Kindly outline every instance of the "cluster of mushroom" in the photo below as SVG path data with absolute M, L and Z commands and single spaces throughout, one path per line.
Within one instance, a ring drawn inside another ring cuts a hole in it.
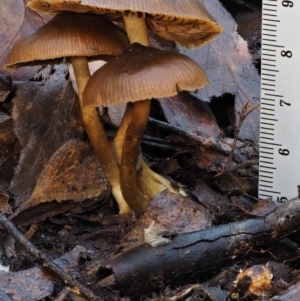
M 78 95 L 83 124 L 99 161 L 108 180 L 112 187 L 112 193 L 119 205 L 120 213 L 144 210 L 158 193 L 167 188 L 173 190 L 171 183 L 163 177 L 153 172 L 145 163 L 140 155 L 140 144 L 147 122 L 152 98 L 175 96 L 181 90 L 192 91 L 202 88 L 209 83 L 205 73 L 200 66 L 191 59 L 181 54 L 159 50 L 149 46 L 148 30 L 151 28 L 157 35 L 176 42 L 187 47 L 197 47 L 206 43 L 223 30 L 197 0 L 90 0 L 31 0 L 27 3 L 31 9 L 58 13 L 53 19 L 32 34 L 18 41 L 8 54 L 6 67 L 16 67 L 31 64 L 41 64 L 52 62 L 58 59 L 68 59 L 73 66 L 78 88 Z M 101 105 L 105 107 L 126 102 L 127 107 L 121 124 L 114 139 L 113 146 L 109 143 L 96 107 Z M 116 55 L 90 77 L 87 58 L 94 58 L 102 55 Z M 126 33 L 111 21 L 120 20 L 122 16 Z M 137 165 L 142 166 L 138 172 Z

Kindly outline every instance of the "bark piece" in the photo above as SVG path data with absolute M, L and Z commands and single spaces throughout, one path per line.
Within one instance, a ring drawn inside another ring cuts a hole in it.
M 66 67 L 62 66 L 57 66 L 56 71 L 43 86 L 35 82 L 30 82 L 18 87 L 14 101 L 14 106 L 12 115 L 14 123 L 14 130 L 22 146 L 22 150 L 17 168 L 11 184 L 11 191 L 16 197 L 16 205 L 29 198 L 39 176 L 46 163 L 56 150 L 64 143 L 71 138 L 80 136 L 82 131 L 77 102 L 74 91 L 71 85 L 65 78 Z
M 154 247 L 148 244 L 144 244 L 120 255 L 113 259 L 110 265 L 116 279 L 117 288 L 132 298 L 137 299 L 141 296 L 152 291 L 158 291 L 164 284 L 168 283 L 177 286 L 189 283 L 193 279 L 200 279 L 205 275 L 221 267 L 235 255 L 249 250 L 254 242 L 256 247 L 262 247 L 266 241 L 270 241 L 271 237 L 271 231 L 266 229 L 264 221 L 251 219 L 244 222 L 239 222 L 189 233 L 181 234 L 175 237 L 171 243 Z
M 259 102 L 260 84 L 260 80 L 258 72 L 252 63 L 251 57 L 248 50 L 247 43 L 237 34 L 237 25 L 231 16 L 217 0 L 208 1 L 200 0 L 208 11 L 217 19 L 219 24 L 224 28 L 224 32 L 213 40 L 208 44 L 200 48 L 193 50 L 188 50 L 182 47 L 178 46 L 180 52 L 189 56 L 200 64 L 207 73 L 210 83 L 207 87 L 197 92 L 197 97 L 205 101 L 209 101 L 212 96 L 218 97 L 225 93 L 230 93 L 235 95 L 235 105 L 236 111 L 241 111 L 245 104 L 249 101 L 250 105 L 254 106 Z M 247 117 L 241 129 L 240 136 L 241 140 L 248 139 L 257 143 L 259 139 L 259 110 L 257 109 Z
M 75 139 L 70 139 L 56 151 L 46 164 L 39 176 L 37 182 L 31 195 L 26 201 L 22 203 L 14 213 L 13 216 L 15 216 L 24 210 L 42 203 L 49 202 L 55 200 L 59 202 L 64 200 L 81 201 L 87 198 L 92 198 L 101 195 L 107 188 L 107 183 L 105 177 L 98 161 L 88 144 Z
M 271 243 L 281 238 L 294 232 L 299 228 L 300 222 L 300 199 L 294 199 L 276 208 L 264 218 L 252 219 L 219 226 L 195 232 L 180 234 L 174 237 L 171 243 L 154 247 L 148 244 L 144 244 L 127 252 L 125 252 L 112 259 L 109 266 L 111 267 L 116 279 L 116 287 L 126 294 L 134 299 L 146 294 L 151 291 L 157 291 L 167 283 L 176 286 L 182 285 L 188 283 L 193 279 L 199 280 L 211 272 L 221 268 L 227 262 L 232 260 L 232 256 L 236 256 L 244 254 L 254 249 L 260 249 L 266 247 Z

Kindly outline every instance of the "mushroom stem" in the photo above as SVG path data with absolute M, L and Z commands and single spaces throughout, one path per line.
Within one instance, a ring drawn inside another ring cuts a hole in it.
M 126 130 L 123 143 L 121 160 L 120 163 L 120 174 L 121 190 L 130 208 L 135 211 L 141 211 L 147 208 L 150 202 L 150 199 L 138 189 L 136 175 L 138 156 L 139 158 L 141 140 L 147 123 L 150 107 L 149 100 L 145 100 L 134 103 L 129 103 L 127 106 L 130 113 L 131 111 L 131 121 Z
M 141 168 L 136 171 L 137 175 L 137 185 L 140 190 L 151 200 L 157 195 L 164 190 L 167 189 L 172 192 L 177 193 L 178 191 L 172 185 L 169 180 L 151 170 L 146 163 L 140 154 L 138 160 Z M 114 139 L 114 143 L 115 151 L 117 157 L 120 162 L 122 154 L 122 149 L 127 128 L 132 121 L 133 107 L 131 104 L 126 109 L 126 110 L 121 123 Z
M 116 137 L 115 140 L 116 153 L 120 161 L 120 175 L 121 191 L 129 206 L 132 210 L 139 211 L 146 209 L 150 202 L 150 199 L 138 189 L 137 184 L 136 172 L 141 140 L 146 126 L 149 114 L 151 102 L 150 99 L 132 104 L 128 104 L 124 116 L 123 120 Z M 147 26 L 144 16 L 139 17 L 138 14 L 130 12 L 128 14 L 124 14 L 123 18 L 125 26 L 130 43 L 137 42 L 146 46 L 149 45 Z
M 127 14 L 123 14 L 123 19 L 127 34 L 129 40 L 131 44 L 135 43 L 136 42 L 141 44 L 145 46 L 149 46 L 149 40 L 146 20 L 144 15 L 139 15 L 139 13 L 129 12 Z
M 171 191 L 176 191 L 168 180 L 152 171 L 143 160 L 142 156 L 140 156 L 141 170 L 137 176 L 137 164 L 139 156 L 141 139 L 146 126 L 150 110 L 151 100 L 145 100 L 141 106 L 139 101 L 133 104 L 128 104 L 121 124 L 114 140 L 114 142 L 116 153 L 121 165 L 120 179 L 121 183 L 122 192 L 126 200 L 133 200 L 129 206 L 134 210 L 132 206 L 136 208 L 143 208 L 149 200 L 146 201 L 145 197 L 141 196 L 141 193 L 151 200 L 152 199 L 163 190 L 168 189 Z M 146 21 L 144 16 L 138 16 L 138 14 L 132 13 L 122 15 L 129 40 L 132 43 L 136 42 L 149 47 L 149 40 Z M 131 141 L 136 139 L 132 136 L 135 128 L 139 128 L 140 136 L 134 143 Z M 122 147 L 126 142 L 127 146 L 122 151 Z M 134 124 L 138 119 L 141 125 Z M 138 206 L 133 203 L 142 203 Z M 130 161 L 130 166 L 126 164 Z M 131 148 L 131 152 L 129 152 L 129 147 Z M 133 173 L 133 166 L 135 171 Z
M 171 191 L 176 191 L 168 180 L 152 171 L 143 160 L 142 156 L 139 156 L 140 150 L 140 143 L 147 124 L 150 108 L 151 100 L 145 100 L 131 104 L 128 104 L 121 124 L 114 140 L 116 155 L 120 162 L 120 174 L 121 190 L 131 209 L 139 211 L 145 209 L 153 198 L 163 190 L 168 189 Z M 128 14 L 124 14 L 123 18 L 125 26 L 130 43 L 136 42 L 149 47 L 149 40 L 145 16 L 139 16 L 135 13 L 129 12 Z M 140 157 L 141 170 L 137 175 L 137 164 Z
M 87 82 L 90 77 L 90 73 L 86 57 L 72 57 L 71 59 L 78 88 L 78 95 L 83 124 L 94 150 L 106 177 L 112 188 L 112 193 L 119 205 L 120 213 L 126 213 L 131 211 L 124 199 L 121 192 L 120 179 L 120 174 L 118 165 L 110 144 L 107 137 L 102 124 L 100 120 L 97 108 L 82 105 L 82 94 Z

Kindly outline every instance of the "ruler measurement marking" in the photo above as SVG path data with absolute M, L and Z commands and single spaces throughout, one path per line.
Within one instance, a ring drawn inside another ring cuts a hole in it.
M 271 86 L 275 87 L 275 84 L 267 83 L 262 83 L 262 85 Z
M 275 106 L 275 104 L 269 103 L 263 103 L 260 105 L 265 106 Z M 267 109 L 262 107 L 261 107 L 261 109 Z
M 267 108 L 261 107 L 261 110 L 272 111 L 274 112 L 276 110 L 272 108 Z
M 269 94 L 266 93 L 266 95 L 271 96 L 282 98 L 283 98 L 283 95 Z
M 276 52 L 278 50 L 274 49 L 264 49 L 264 51 Z
M 261 141 L 260 144 L 268 144 L 276 146 L 282 146 L 282 144 L 277 144 L 266 142 Z
M 273 131 L 275 130 L 273 128 L 261 127 L 261 129 Z
M 271 113 L 261 112 L 262 115 L 273 116 L 275 116 L 275 114 Z
M 284 46 L 271 44 L 264 44 L 262 45 L 275 47 L 281 48 L 284 48 Z M 263 49 L 263 48 L 262 47 L 262 49 Z
M 262 70 L 270 71 L 275 72 L 279 72 L 279 70 L 273 69 L 262 68 Z
M 275 91 L 274 89 L 261 88 L 263 90 L 276 92 Z
M 281 194 L 280 192 L 272 191 L 261 189 L 259 189 L 259 191 L 270 192 L 270 193 Z
M 262 120 L 266 120 L 275 121 L 279 121 L 276 119 L 269 118 L 263 117 L 261 117 Z
M 274 177 L 270 175 L 262 175 L 262 177 L 268 179 L 272 179 Z

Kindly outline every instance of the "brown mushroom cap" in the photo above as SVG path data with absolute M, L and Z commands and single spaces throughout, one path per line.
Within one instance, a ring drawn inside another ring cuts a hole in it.
M 206 75 L 202 68 L 195 62 L 187 56 L 177 53 L 164 51 L 134 43 L 131 47 L 121 54 L 113 58 L 106 64 L 94 73 L 86 85 L 83 95 L 83 106 L 110 106 L 116 104 L 138 101 L 148 99 L 173 96 L 180 91 L 193 91 L 201 88 L 208 84 L 208 80 Z
M 149 24 L 155 33 L 162 37 L 176 42 L 189 48 L 200 46 L 210 41 L 213 37 L 222 32 L 222 28 L 218 25 L 214 19 L 199 2 L 198 0 L 108 0 L 32 0 L 27 4 L 31 9 L 47 12 L 57 12 L 66 10 L 80 12 L 92 12 L 111 15 L 115 17 L 123 13 L 125 14 L 130 11 L 146 15 Z
M 47 61 L 69 57 L 82 56 L 115 55 L 120 53 L 129 47 L 129 43 L 124 31 L 105 18 L 94 14 L 80 14 L 72 12 L 62 12 L 49 21 L 48 23 L 38 29 L 33 33 L 17 41 L 8 54 L 5 67 L 18 67 L 30 64 L 43 64 Z

